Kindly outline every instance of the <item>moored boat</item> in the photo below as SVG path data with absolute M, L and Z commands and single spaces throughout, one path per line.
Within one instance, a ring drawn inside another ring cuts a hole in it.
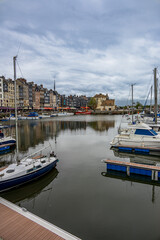
M 59 112 L 57 115 L 60 117 L 66 116 L 70 116 L 74 115 L 74 113 L 64 112 Z
M 36 157 L 32 158 L 28 156 L 27 158 L 23 159 L 17 164 L 18 163 L 11 164 L 0 172 L 0 192 L 6 191 L 13 188 L 17 187 L 37 179 L 47 173 L 51 170 L 56 166 L 58 160 L 52 151 L 48 156 L 41 155 Z
M 4 135 L 0 130 L 0 153 L 7 152 L 5 151 L 9 150 L 16 145 L 16 140 L 10 136 L 6 137 Z
M 92 113 L 91 111 L 78 111 L 74 113 L 77 115 L 88 115 Z
M 39 119 L 45 119 L 50 118 L 50 115 L 44 114 L 40 115 L 39 114 Z
M 10 165 L 1 171 L 0 172 L 0 192 L 5 191 L 29 182 L 35 180 L 40 177 L 47 173 L 56 166 L 57 161 L 58 161 L 53 151 L 49 153 L 49 155 L 41 155 L 34 157 L 30 157 L 32 156 L 43 150 L 44 149 L 41 149 L 37 152 L 30 155 L 19 161 L 18 140 L 17 111 L 16 88 L 17 90 L 16 81 L 16 58 L 18 57 L 14 57 L 13 60 L 14 64 L 14 68 L 15 96 L 15 112 L 16 132 L 16 143 L 17 141 L 16 148 L 15 163 Z M 38 115 L 36 114 L 31 113 L 29 117 L 35 117 Z
M 21 115 L 20 120 L 38 120 L 39 118 L 39 117 L 38 113 L 34 112 L 30 112 L 27 116 L 22 116 Z
M 132 150 L 143 153 L 150 154 L 152 150 L 153 151 L 156 152 L 156 155 L 160 155 L 160 134 L 159 134 L 156 132 L 150 127 L 146 124 L 141 122 L 140 123 L 129 125 L 128 128 L 121 130 L 121 132 L 116 136 L 115 137 L 110 144 L 111 144 L 111 147 L 113 147 L 117 148 L 122 151 L 132 151 Z

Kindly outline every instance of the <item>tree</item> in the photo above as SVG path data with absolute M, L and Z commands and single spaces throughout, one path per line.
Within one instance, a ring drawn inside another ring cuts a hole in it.
M 97 104 L 96 99 L 92 97 L 89 102 L 88 105 L 91 109 L 95 110 L 97 106 Z
M 141 108 L 143 108 L 143 105 L 139 102 L 137 102 L 135 106 L 136 109 Z

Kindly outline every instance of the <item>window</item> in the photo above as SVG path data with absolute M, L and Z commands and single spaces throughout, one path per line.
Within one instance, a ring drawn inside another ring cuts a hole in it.
M 10 169 L 5 172 L 7 173 L 11 173 L 15 171 L 14 169 Z
M 143 135 L 154 136 L 158 134 L 153 130 L 151 129 L 152 130 L 144 129 L 136 129 L 135 134 L 139 135 Z

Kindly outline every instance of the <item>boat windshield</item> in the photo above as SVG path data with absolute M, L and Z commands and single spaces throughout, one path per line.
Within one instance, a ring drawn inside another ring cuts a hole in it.
M 136 129 L 135 134 L 140 135 L 152 136 L 156 136 L 157 134 L 154 130 L 150 129 Z

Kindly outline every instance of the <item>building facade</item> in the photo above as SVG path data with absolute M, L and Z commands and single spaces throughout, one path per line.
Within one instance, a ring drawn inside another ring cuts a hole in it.
M 115 100 L 113 99 L 109 99 L 109 97 L 107 93 L 106 95 L 99 93 L 101 94 L 97 94 L 93 97 L 96 99 L 97 105 L 96 109 L 102 111 L 111 111 L 115 110 Z

